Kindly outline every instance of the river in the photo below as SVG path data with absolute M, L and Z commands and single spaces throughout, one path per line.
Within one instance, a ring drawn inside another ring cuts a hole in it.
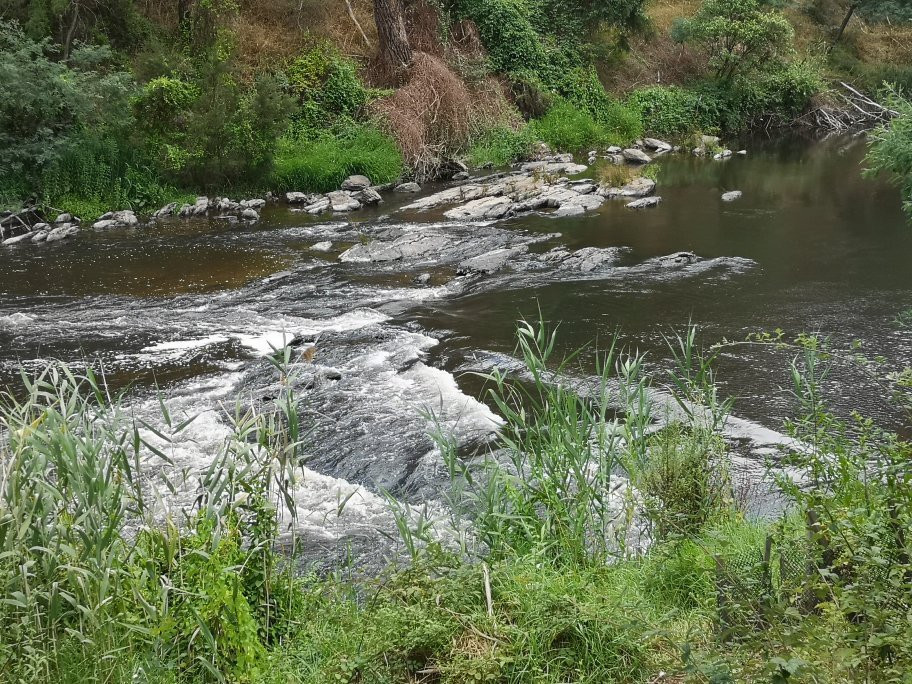
M 644 353 L 655 369 L 668 363 L 663 337 L 695 322 L 705 343 L 741 338 L 760 330 L 822 332 L 844 346 L 859 338 L 867 355 L 881 355 L 895 368 L 912 362 L 912 332 L 893 324 L 898 314 L 912 306 L 912 228 L 902 215 L 898 190 L 884 182 L 860 178 L 865 139 L 839 136 L 824 141 L 745 139 L 748 156 L 716 161 L 677 154 L 661 159 L 657 192 L 664 200 L 657 208 L 634 212 L 611 200 L 596 212 L 562 219 L 534 212 L 496 223 L 466 225 L 444 221 L 439 212 L 401 212 L 399 207 L 414 198 L 387 194 L 381 206 L 347 215 L 311 217 L 281 205 L 268 205 L 258 223 L 180 219 L 137 229 L 85 231 L 76 239 L 50 245 L 17 244 L 0 252 L 0 384 L 15 389 L 20 366 L 32 372 L 53 359 L 100 365 L 112 387 L 129 387 L 138 412 L 151 409 L 155 386 L 162 389 L 177 413 L 200 415 L 172 449 L 177 466 L 202 467 L 228 430 L 218 407 L 267 395 L 275 376 L 261 357 L 284 341 L 315 345 L 314 376 L 304 405 L 313 431 L 309 479 L 300 498 L 303 524 L 317 541 L 370 540 L 389 520 L 381 489 L 412 502 L 439 501 L 445 481 L 423 412 L 430 407 L 467 448 L 485 441 L 497 419 L 478 399 L 481 384 L 471 372 L 513 364 L 515 324 L 522 317 L 561 323 L 559 340 L 567 352 L 587 343 L 603 344 L 617 331 L 623 343 Z M 718 365 L 723 391 L 734 398 L 743 440 L 754 441 L 757 469 L 794 405 L 788 394 L 787 354 L 748 347 L 726 350 Z M 827 381 L 836 410 L 860 409 L 893 428 L 905 428 L 877 386 L 836 371 Z M 431 234 L 439 250 L 380 260 L 338 259 L 357 245 L 399 244 L 403 236 Z M 480 247 L 511 250 L 507 265 L 490 273 L 467 272 L 456 262 Z M 727 204 L 719 199 L 726 190 L 742 190 L 743 198 Z M 327 252 L 312 249 L 321 241 L 333 242 Z M 341 516 L 337 503 L 354 492 Z M 664 259 L 683 251 L 697 256 Z

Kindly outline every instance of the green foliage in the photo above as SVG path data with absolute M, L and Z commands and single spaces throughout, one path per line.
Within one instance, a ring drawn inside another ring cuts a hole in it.
M 301 112 L 296 116 L 295 132 L 298 137 L 315 137 L 324 129 L 331 127 L 341 118 L 355 119 L 367 103 L 370 94 L 358 77 L 356 64 L 338 53 L 329 43 L 319 43 L 292 62 L 285 70 L 288 90 L 301 105 Z
M 401 153 L 391 138 L 370 125 L 348 126 L 337 133 L 326 133 L 313 140 L 301 140 L 287 136 L 280 139 L 270 183 L 275 188 L 282 191 L 303 190 L 326 192 L 337 189 L 345 178 L 352 174 L 364 174 L 377 184 L 390 182 L 399 178 L 403 170 L 403 162 Z
M 491 163 L 495 166 L 503 166 L 515 161 L 523 159 L 529 155 L 535 142 L 532 127 L 524 126 L 517 128 L 506 126 L 496 126 L 485 131 L 474 140 L 469 150 L 469 158 L 472 164 L 479 166 Z
M 103 49 L 84 48 L 74 52 L 70 66 L 52 60 L 46 55 L 50 47 L 47 43 L 31 41 L 16 24 L 0 22 L 0 51 L 5 56 L 0 63 L 0 164 L 7 174 L 21 174 L 29 182 L 34 183 L 46 167 L 58 159 L 82 137 L 120 136 L 129 124 L 127 99 L 132 89 L 132 82 L 128 74 L 103 67 L 111 54 Z
M 889 106 L 900 114 L 890 123 L 880 127 L 871 134 L 871 145 L 866 160 L 870 168 L 865 172 L 872 175 L 882 173 L 889 174 L 899 185 L 903 194 L 904 209 L 912 216 L 912 102 L 899 91 L 893 91 L 888 100 Z
M 558 93 L 571 103 L 590 115 L 604 131 L 606 141 L 612 144 L 625 145 L 643 134 L 643 125 L 637 111 L 627 107 L 606 92 L 594 68 L 590 67 L 586 69 L 573 69 L 561 81 L 557 89 Z
M 702 109 L 698 92 L 674 86 L 654 86 L 633 91 L 627 100 L 627 104 L 641 115 L 645 131 L 651 135 L 671 137 L 684 137 L 696 131 L 708 131 L 716 127 L 717 122 L 711 120 Z
M 711 64 L 716 71 L 717 77 L 727 80 L 739 75 L 748 74 L 778 61 L 791 52 L 794 31 L 787 18 L 777 11 L 765 9 L 759 0 L 704 0 L 698 12 L 690 19 L 676 27 L 676 37 L 683 42 L 692 42 L 708 49 Z
M 912 5 L 902 0 L 866 0 L 860 3 L 858 10 L 859 14 L 865 19 L 872 22 L 912 22 Z
M 598 147 L 608 142 L 608 135 L 591 114 L 578 108 L 564 100 L 558 100 L 545 116 L 530 123 L 536 138 L 545 142 L 554 149 L 577 152 L 586 147 Z

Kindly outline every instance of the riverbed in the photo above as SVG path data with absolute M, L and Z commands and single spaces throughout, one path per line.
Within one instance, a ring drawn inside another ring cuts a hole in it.
M 626 347 L 646 354 L 651 368 L 663 369 L 669 357 L 664 338 L 695 322 L 706 345 L 766 330 L 820 333 L 845 346 L 861 339 L 865 353 L 897 368 L 912 362 L 912 332 L 893 321 L 912 304 L 912 229 L 901 212 L 899 191 L 886 182 L 861 178 L 865 139 L 855 136 L 822 140 L 753 138 L 742 142 L 749 154 L 719 161 L 681 154 L 662 157 L 658 174 L 659 207 L 634 212 L 615 200 L 585 215 L 558 218 L 536 211 L 498 222 L 457 223 L 436 212 L 401 211 L 413 198 L 386 193 L 383 205 L 353 213 L 313 217 L 284 205 L 268 205 L 257 223 L 217 219 L 171 220 L 138 228 L 82 233 L 77 239 L 48 245 L 20 244 L 0 252 L 0 384 L 14 389 L 20 367 L 35 372 L 53 359 L 102 368 L 112 389 L 127 388 L 138 413 L 152 410 L 156 388 L 166 394 L 175 412 L 199 416 L 173 447 L 174 467 L 201 468 L 226 438 L 225 406 L 267 395 L 275 376 L 262 357 L 289 342 L 316 351 L 305 407 L 311 438 L 308 481 L 299 498 L 302 524 L 319 543 L 358 539 L 365 544 L 391 522 L 382 491 L 413 503 L 440 502 L 446 484 L 439 453 L 429 437 L 428 409 L 467 448 L 484 444 L 497 424 L 496 414 L 481 400 L 477 373 L 514 364 L 515 326 L 520 317 L 559 323 L 562 351 L 607 343 L 615 333 Z M 788 391 L 787 353 L 742 346 L 724 351 L 718 365 L 722 390 L 734 399 L 741 453 L 759 478 L 794 403 Z M 859 409 L 895 430 L 907 428 L 880 388 L 853 373 L 835 370 L 827 383 L 836 410 Z M 397 245 L 412 236 L 433 237 L 439 249 L 382 260 L 364 258 L 364 245 Z M 474 270 L 452 255 L 476 253 L 508 249 L 509 259 L 492 271 Z M 595 369 L 589 354 L 575 368 L 582 377 Z M 744 192 L 734 203 L 719 199 L 729 189 Z M 425 186 L 425 194 L 448 186 Z

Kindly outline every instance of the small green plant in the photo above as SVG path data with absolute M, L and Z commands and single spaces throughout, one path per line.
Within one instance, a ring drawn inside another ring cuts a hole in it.
M 900 92 L 895 90 L 890 93 L 888 105 L 897 112 L 898 116 L 890 123 L 881 126 L 871 134 L 871 146 L 865 161 L 870 167 L 865 173 L 869 175 L 884 173 L 889 174 L 900 187 L 903 195 L 903 205 L 907 213 L 912 217 L 912 102 Z

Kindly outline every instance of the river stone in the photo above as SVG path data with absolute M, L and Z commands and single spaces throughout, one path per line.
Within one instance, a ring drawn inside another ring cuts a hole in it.
M 241 208 L 240 204 L 228 198 L 217 198 L 215 204 L 216 211 L 223 213 L 234 212 Z
M 416 193 L 421 191 L 421 187 L 418 183 L 412 182 L 407 182 L 397 185 L 395 188 L 395 192 L 406 193 Z
M 32 231 L 35 232 L 47 231 L 51 229 L 51 227 L 48 223 L 40 222 L 32 225 Z
M 363 175 L 351 175 L 342 182 L 341 189 L 344 191 L 355 191 L 364 189 L 370 187 L 371 183 L 369 178 Z
M 46 241 L 50 230 L 38 230 L 32 237 L 31 241 L 34 243 L 40 243 Z
M 326 197 L 319 197 L 317 200 L 304 207 L 304 211 L 310 214 L 315 215 L 327 210 L 330 208 L 331 204 L 330 200 Z
M 356 210 L 361 208 L 361 204 L 345 191 L 336 191 L 328 193 L 326 197 L 330 201 L 331 207 L 334 212 L 346 212 Z
M 177 213 L 179 217 L 185 218 L 189 217 L 192 213 L 192 206 L 188 204 L 183 204 L 180 208 Z
M 743 195 L 742 191 L 735 190 L 723 193 L 721 197 L 722 201 L 731 202 L 740 199 Z
M 417 284 L 425 285 L 429 283 L 431 279 L 431 273 L 426 272 L 419 275 L 414 278 L 413 282 Z
M 721 152 L 713 155 L 713 160 L 719 160 L 726 159 L 732 156 L 732 150 L 726 149 Z
M 382 197 L 377 191 L 372 188 L 366 188 L 352 195 L 353 197 L 363 205 L 372 205 L 382 203 Z
M 96 230 L 103 230 L 118 227 L 118 222 L 112 219 L 103 219 L 95 222 L 92 227 Z
M 249 208 L 256 210 L 259 210 L 266 206 L 266 200 L 259 198 L 254 198 L 241 201 L 240 204 L 242 207 Z
M 356 245 L 339 255 L 339 260 L 343 262 L 383 262 L 420 257 L 439 252 L 452 245 L 452 240 L 443 235 L 432 233 L 424 234 L 418 233 L 405 235 L 391 242 L 374 241 L 366 245 L 360 244 Z
M 61 213 L 55 218 L 54 223 L 56 224 L 69 223 L 73 223 L 73 218 L 72 214 L 68 213 Z
M 604 202 L 604 198 L 599 195 L 593 194 L 583 194 L 572 198 L 561 204 L 556 215 L 565 215 L 560 212 L 578 207 L 585 211 L 592 211 L 600 207 Z
M 627 208 L 634 209 L 652 208 L 658 205 L 662 200 L 662 198 L 658 196 L 651 196 L 635 200 L 625 205 Z
M 195 204 L 192 208 L 192 213 L 196 216 L 200 216 L 204 215 L 209 211 L 210 205 L 209 199 L 206 197 L 198 197 Z
M 612 155 L 619 154 L 623 151 L 621 147 L 617 146 L 609 146 L 606 151 L 607 154 Z
M 672 150 L 672 145 L 664 141 L 658 139 L 652 138 L 645 138 L 643 142 L 645 147 L 654 150 L 667 152 Z
M 579 205 L 567 203 L 563 205 L 554 212 L 553 217 L 567 217 L 583 215 L 585 212 L 585 208 Z
M 747 154 L 747 149 L 737 150 L 736 154 L 740 156 L 746 156 Z
M 521 247 L 496 249 L 474 257 L 462 261 L 457 267 L 457 272 L 461 275 L 472 273 L 492 273 L 501 269 L 514 257 L 525 252 L 527 247 L 523 246 Z
M 466 171 L 461 171 L 456 173 L 452 177 L 452 181 L 461 181 L 469 179 L 469 173 Z
M 241 213 L 241 218 L 254 221 L 259 220 L 259 213 L 254 209 L 249 207 L 244 209 Z
M 623 150 L 622 154 L 625 160 L 632 163 L 644 164 L 652 161 L 651 157 L 641 150 L 634 148 L 628 148 Z
M 5 246 L 11 246 L 23 242 L 27 241 L 32 239 L 34 232 L 29 232 L 20 235 L 3 240 L 2 245 Z
M 691 252 L 680 252 L 660 257 L 659 257 L 656 262 L 663 266 L 671 266 L 685 264 L 692 264 L 699 260 L 699 257 L 695 254 Z
M 656 181 L 641 176 L 636 178 L 618 190 L 617 195 L 623 197 L 641 198 L 650 195 L 654 192 L 656 185 Z
M 528 162 L 519 167 L 522 172 L 539 172 L 551 174 L 577 175 L 586 171 L 588 167 L 584 165 L 574 163 L 571 161 L 560 161 L 556 162 L 542 161 Z
M 171 202 L 153 213 L 153 218 L 162 218 L 173 215 L 178 207 L 177 202 Z
M 286 192 L 286 201 L 291 204 L 312 203 L 311 195 L 301 192 Z
M 326 240 L 328 241 L 321 241 L 312 245 L 311 249 L 314 251 L 324 252 L 328 252 L 332 247 L 333 242 Z
M 510 198 L 494 196 L 473 200 L 459 207 L 444 212 L 444 216 L 451 219 L 466 221 L 477 220 L 492 220 L 502 218 L 510 213 L 514 203 Z
M 71 224 L 63 224 L 55 228 L 49 232 L 46 238 L 46 242 L 54 242 L 66 239 L 77 235 L 80 231 L 79 227 Z

